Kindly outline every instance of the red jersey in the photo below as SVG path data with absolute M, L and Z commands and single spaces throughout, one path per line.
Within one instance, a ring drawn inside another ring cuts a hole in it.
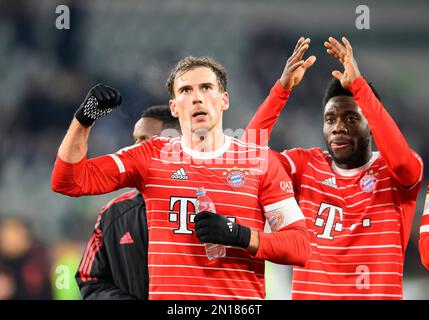
M 428 183 L 425 202 L 423 214 L 420 228 L 419 249 L 421 260 L 424 266 L 429 270 L 429 181 Z
M 61 177 L 57 176 L 61 166 L 68 166 L 58 160 L 54 169 L 53 183 L 70 195 L 93 194 L 110 191 L 122 187 L 137 187 L 143 195 L 146 203 L 149 238 L 148 257 L 149 279 L 149 299 L 261 299 L 265 298 L 264 277 L 264 261 L 255 259 L 244 249 L 233 247 L 227 247 L 226 257 L 209 261 L 206 255 L 204 246 L 198 239 L 195 233 L 193 220 L 195 216 L 196 188 L 204 187 L 215 205 L 217 212 L 240 224 L 262 232 L 265 224 L 264 211 L 270 211 L 285 207 L 292 208 L 281 220 L 280 229 L 300 222 L 304 227 L 304 218 L 294 199 L 290 180 L 279 161 L 270 149 L 252 145 L 227 137 L 224 146 L 214 152 L 196 152 L 186 147 L 180 138 L 170 139 L 155 137 L 141 144 L 125 148 L 114 154 L 88 160 L 84 159 Z M 80 179 L 69 188 L 61 179 L 73 172 Z M 296 209 L 289 205 L 295 203 Z
M 417 196 L 420 188 L 423 171 L 423 165 L 419 156 L 411 150 L 397 127 L 362 77 L 353 82 L 350 90 L 366 118 L 380 153 L 374 152 L 370 161 L 361 167 L 349 170 L 343 170 L 337 167 L 328 153 L 316 148 L 307 150 L 301 149 L 286 150 L 279 156 L 283 165 L 292 179 L 297 200 L 306 218 L 306 223 L 311 235 L 312 253 L 310 261 L 304 268 L 295 267 L 293 271 L 292 299 L 402 299 L 403 262 L 412 224 Z M 271 131 L 290 93 L 277 82 L 270 95 L 259 109 L 247 129 L 266 128 Z
M 309 263 L 303 268 L 294 267 L 292 295 L 294 299 L 339 299 L 402 298 L 402 286 L 403 266 L 406 245 L 408 241 L 412 223 L 417 195 L 419 190 L 418 185 L 406 190 L 393 179 L 384 159 L 378 152 L 374 152 L 371 160 L 364 166 L 350 170 L 343 170 L 336 167 L 328 153 L 317 148 L 308 150 L 296 149 L 285 151 L 283 154 L 289 163 L 284 165 L 291 167 L 292 178 L 300 207 L 306 218 L 306 223 L 312 238 L 312 255 Z

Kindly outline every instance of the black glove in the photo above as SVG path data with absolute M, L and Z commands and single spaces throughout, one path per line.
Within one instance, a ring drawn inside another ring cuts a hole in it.
M 211 243 L 235 246 L 245 248 L 249 247 L 251 232 L 250 228 L 234 223 L 227 218 L 219 214 L 207 211 L 202 211 L 195 216 L 194 220 L 196 233 L 199 240 L 203 243 Z
M 91 126 L 94 122 L 96 120 L 111 112 L 112 111 L 121 104 L 122 100 L 120 93 L 116 90 L 108 86 L 102 84 L 98 84 L 90 89 L 85 99 L 75 114 L 76 119 L 82 124 L 86 126 Z

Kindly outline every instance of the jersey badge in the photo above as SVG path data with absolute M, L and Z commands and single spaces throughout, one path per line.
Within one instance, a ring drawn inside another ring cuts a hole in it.
M 232 168 L 226 170 L 228 171 L 223 172 L 223 176 L 224 174 L 226 177 L 227 184 L 234 188 L 237 189 L 245 185 L 246 181 L 246 176 L 250 173 L 246 170 L 235 167 Z
M 270 211 L 265 214 L 265 216 L 269 224 L 272 231 L 275 232 L 279 230 L 282 225 L 284 221 L 284 218 L 281 212 L 275 211 Z
M 363 191 L 367 193 L 370 193 L 374 191 L 377 179 L 376 181 L 376 176 L 373 172 L 372 170 L 371 170 L 362 177 L 360 181 L 360 186 Z

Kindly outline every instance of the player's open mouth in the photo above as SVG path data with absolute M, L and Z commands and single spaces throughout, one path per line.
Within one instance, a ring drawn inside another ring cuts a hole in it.
M 191 116 L 195 119 L 198 120 L 204 120 L 207 115 L 207 113 L 203 111 L 198 111 L 196 112 Z

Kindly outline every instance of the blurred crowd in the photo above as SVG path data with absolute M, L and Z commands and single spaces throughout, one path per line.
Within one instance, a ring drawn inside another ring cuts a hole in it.
M 74 274 L 79 262 L 80 256 L 79 254 L 80 250 L 76 243 L 62 243 L 51 246 L 46 246 L 40 243 L 35 240 L 28 223 L 25 220 L 14 217 L 5 217 L 0 220 L 0 300 L 7 299 L 27 299 L 36 300 L 59 299 L 80 299 L 79 291 L 74 279 Z
M 80 257 L 100 209 L 114 194 L 73 199 L 54 194 L 50 189 L 50 176 L 57 149 L 74 112 L 90 87 L 101 81 L 118 89 L 125 99 L 120 109 L 95 125 L 90 142 L 90 157 L 111 152 L 133 143 L 131 135 L 132 125 L 146 107 L 167 102 L 168 98 L 164 83 L 169 70 L 177 60 L 186 55 L 210 55 L 224 64 L 229 73 L 229 90 L 232 105 L 224 122 L 226 128 L 244 128 L 282 71 L 288 55 L 299 36 L 306 35 L 312 39 L 311 53 L 318 56 L 317 63 L 292 95 L 289 103 L 273 133 L 271 147 L 277 150 L 285 148 L 323 146 L 321 131 L 322 96 L 332 70 L 339 66 L 323 51 L 323 41 L 330 35 L 349 35 L 362 72 L 371 80 L 412 147 L 429 163 L 428 129 L 429 113 L 426 100 L 429 44 L 421 42 L 428 37 L 429 26 L 416 23 L 424 18 L 429 7 L 420 1 L 403 3 L 395 2 L 395 9 L 389 11 L 389 1 L 382 1 L 372 9 L 372 31 L 357 31 L 354 26 L 354 5 L 334 0 L 330 6 L 323 6 L 317 2 L 301 6 L 299 1 L 223 1 L 113 1 L 0 0 L 0 67 L 2 71 L 0 105 L 0 299 L 78 299 L 79 295 L 73 278 Z M 422 283 L 428 283 L 429 276 L 420 264 L 417 250 L 418 228 L 423 205 L 423 191 L 419 198 L 405 265 L 405 280 L 416 279 Z M 60 4 L 68 5 L 71 15 L 69 31 L 55 29 L 55 7 Z M 429 299 L 429 294 L 422 293 L 418 298 Z M 426 165 L 425 182 L 429 176 Z

